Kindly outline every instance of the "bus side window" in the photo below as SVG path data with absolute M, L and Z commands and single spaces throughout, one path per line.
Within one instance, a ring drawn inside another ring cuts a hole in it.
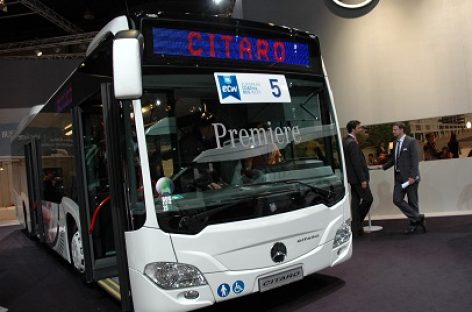
M 138 146 L 134 119 L 131 113 L 133 109 L 130 101 L 123 101 L 122 104 L 123 114 L 121 131 L 123 132 L 122 138 L 124 138 L 122 151 L 126 154 L 123 155 L 124 177 L 128 186 L 126 195 L 128 203 L 129 215 L 131 219 L 131 225 L 133 229 L 139 229 L 144 223 L 146 219 L 146 211 L 144 201 L 144 191 L 142 175 L 142 171 L 139 152 L 137 146 Z
M 63 177 L 57 172 L 60 170 L 56 169 L 44 169 L 43 186 L 43 199 L 47 201 L 58 203 L 60 202 L 64 194 Z

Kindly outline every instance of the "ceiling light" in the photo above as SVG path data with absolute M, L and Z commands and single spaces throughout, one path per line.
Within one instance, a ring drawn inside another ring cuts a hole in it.
M 34 51 L 36 56 L 38 57 L 42 56 L 43 52 L 41 50 L 37 49 Z
M 5 1 L 6 0 L 0 0 L 0 10 L 4 12 L 5 12 L 9 11 L 7 9 L 7 5 Z
M 214 5 L 218 5 L 222 3 L 220 2 L 223 2 L 223 0 L 213 0 Z
M 83 18 L 86 20 L 94 20 L 95 18 L 95 16 L 92 11 L 88 10 L 85 10 L 83 14 Z

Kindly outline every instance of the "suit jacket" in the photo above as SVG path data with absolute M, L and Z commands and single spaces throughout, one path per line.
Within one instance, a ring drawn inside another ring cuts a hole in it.
M 364 181 L 369 181 L 370 178 L 366 160 L 364 155 L 357 142 L 352 137 L 348 135 L 343 141 L 343 147 L 346 165 L 347 176 L 349 184 L 360 184 Z
M 410 177 L 414 179 L 419 179 L 419 153 L 417 140 L 412 137 L 406 135 L 402 144 L 398 160 L 398 168 L 400 175 L 402 183 L 407 181 Z M 386 170 L 395 165 L 395 152 L 393 152 L 391 156 L 388 160 L 383 166 L 383 169 Z M 395 151 L 398 143 L 396 140 L 393 149 Z

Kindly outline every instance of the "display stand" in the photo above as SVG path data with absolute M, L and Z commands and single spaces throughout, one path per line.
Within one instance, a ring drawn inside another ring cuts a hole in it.
M 365 233 L 370 233 L 379 231 L 383 229 L 383 227 L 382 226 L 378 226 L 372 225 L 370 213 L 368 215 L 368 226 L 364 226 L 363 229 Z

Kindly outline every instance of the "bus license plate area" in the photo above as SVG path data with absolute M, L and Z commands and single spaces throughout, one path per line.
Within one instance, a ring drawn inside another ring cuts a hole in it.
M 298 281 L 303 279 L 303 272 L 302 267 L 297 267 L 285 271 L 268 276 L 260 278 L 258 281 L 259 287 L 259 291 L 262 292 L 286 285 L 293 282 Z

